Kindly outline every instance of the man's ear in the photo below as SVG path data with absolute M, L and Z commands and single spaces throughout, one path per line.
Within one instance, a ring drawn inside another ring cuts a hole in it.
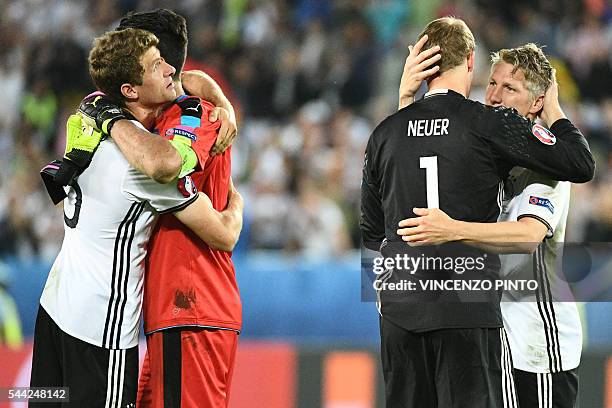
M 120 89 L 122 94 L 126 99 L 130 100 L 134 100 L 138 99 L 138 92 L 135 87 L 128 83 L 123 83 L 125 84 L 122 84 Z
M 475 54 L 473 50 L 468 57 L 467 61 L 468 71 L 468 72 L 472 72 L 474 69 L 475 58 Z
M 543 107 L 544 94 L 543 94 L 539 96 L 532 102 L 532 103 L 529 109 L 529 114 L 538 115 L 541 111 Z

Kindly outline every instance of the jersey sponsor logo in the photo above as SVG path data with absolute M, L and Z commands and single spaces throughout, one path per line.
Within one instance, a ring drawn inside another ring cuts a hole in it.
M 198 193 L 197 188 L 195 184 L 190 176 L 185 176 L 178 181 L 177 186 L 178 189 L 181 194 L 185 197 L 190 197 Z
M 554 207 L 550 200 L 543 198 L 534 196 L 530 196 L 529 200 L 529 204 L 543 207 L 547 208 L 550 212 L 554 214 Z
M 448 135 L 449 118 L 439 118 L 437 119 L 432 119 L 428 120 L 424 119 L 420 120 L 414 120 L 408 121 L 407 136 L 414 136 L 418 137 L 427 136 L 439 136 Z
M 553 133 L 539 124 L 535 124 L 532 129 L 533 134 L 538 140 L 544 144 L 550 145 L 554 145 L 556 142 L 556 138 Z
M 196 141 L 197 140 L 197 136 L 193 133 L 183 129 L 177 128 L 173 128 L 167 129 L 165 134 L 167 138 L 168 137 L 175 135 L 186 137 L 192 140 L 192 141 Z

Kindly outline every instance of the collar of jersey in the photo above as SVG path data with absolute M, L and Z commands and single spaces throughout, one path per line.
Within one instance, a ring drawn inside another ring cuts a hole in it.
M 442 95 L 457 96 L 464 98 L 463 95 L 460 94 L 452 90 L 451 90 L 443 88 L 439 89 L 437 89 L 428 92 L 422 97 L 425 98 Z

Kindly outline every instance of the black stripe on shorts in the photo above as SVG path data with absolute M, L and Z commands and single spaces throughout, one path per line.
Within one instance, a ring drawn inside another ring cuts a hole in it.
M 179 408 L 181 405 L 181 379 L 182 363 L 181 340 L 181 330 L 163 330 L 163 388 L 164 408 Z

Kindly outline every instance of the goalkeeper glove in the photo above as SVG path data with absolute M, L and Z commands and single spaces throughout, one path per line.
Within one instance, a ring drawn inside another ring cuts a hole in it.
M 60 167 L 54 177 L 55 182 L 63 186 L 71 184 L 74 178 L 80 174 L 88 167 L 95 152 L 99 144 L 103 138 L 103 134 L 87 123 L 83 118 L 82 114 L 79 113 L 69 116 L 66 127 L 66 147 L 64 157 Z
M 58 160 L 54 160 L 46 165 L 40 172 L 41 177 L 43 181 L 47 191 L 53 203 L 53 204 L 57 204 L 64 199 L 67 195 L 62 185 L 58 183 L 55 179 L 57 173 L 62 166 L 62 162 Z
M 83 120 L 96 129 L 105 134 L 110 135 L 110 132 L 115 122 L 122 119 L 127 119 L 126 115 L 119 106 L 104 94 L 100 92 L 94 92 L 83 99 L 79 106 L 78 110 L 83 116 Z

